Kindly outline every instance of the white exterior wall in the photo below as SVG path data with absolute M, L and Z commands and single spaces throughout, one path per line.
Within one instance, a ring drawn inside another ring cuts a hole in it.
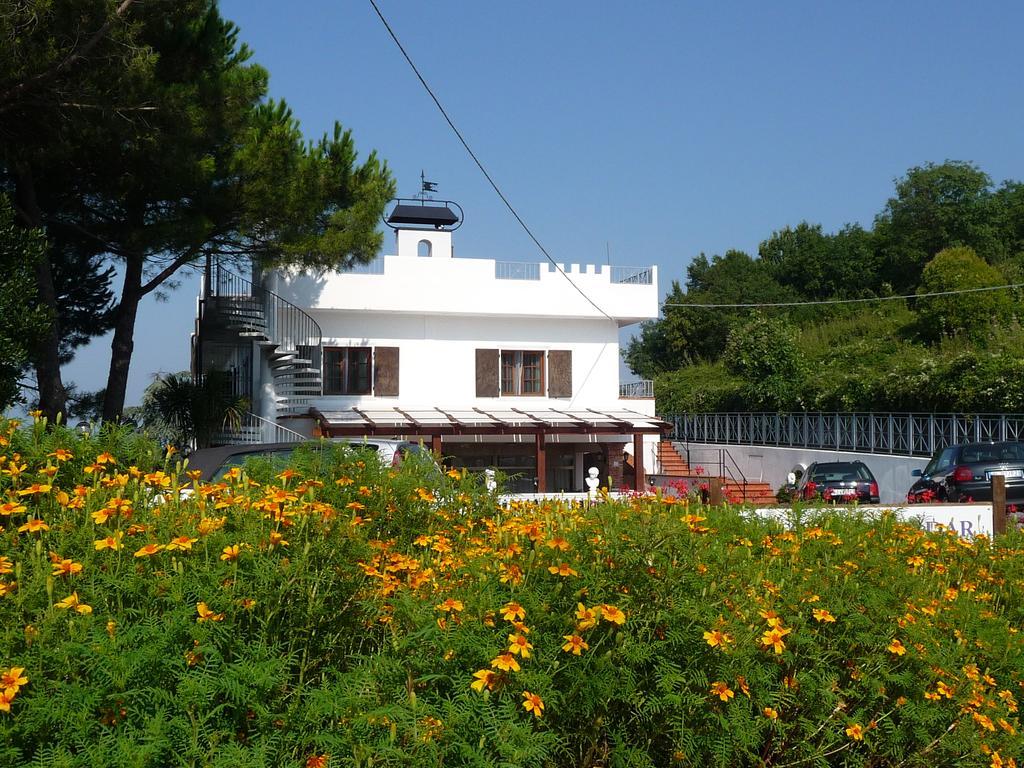
M 606 319 L 602 311 L 622 326 L 657 317 L 659 303 L 656 267 L 651 267 L 653 278 L 650 284 L 611 283 L 611 268 L 605 265 L 562 265 L 568 276 L 598 307 L 593 305 L 547 262 L 539 264 L 539 280 L 496 279 L 496 261 L 487 259 L 457 259 L 444 256 L 444 241 L 433 244 L 431 259 L 413 255 L 385 256 L 383 274 L 365 274 L 329 272 L 319 276 L 292 271 L 281 274 L 274 290 L 287 300 L 303 308 L 353 310 L 363 312 L 388 312 L 456 316 L 521 318 L 534 317 L 557 318 Z M 413 249 L 420 238 L 410 238 Z

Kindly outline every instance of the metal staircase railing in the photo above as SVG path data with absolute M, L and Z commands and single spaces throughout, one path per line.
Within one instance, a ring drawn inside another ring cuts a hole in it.
M 217 434 L 216 439 L 218 443 L 245 444 L 303 442 L 309 439 L 301 433 L 250 412 L 242 415 L 239 424 Z
M 322 395 L 322 330 L 316 321 L 302 309 L 267 289 L 228 270 L 218 263 L 207 265 L 199 316 L 206 322 L 216 320 L 239 340 L 248 339 L 256 343 L 271 368 L 276 396 L 276 411 L 278 415 L 306 414 L 313 398 Z

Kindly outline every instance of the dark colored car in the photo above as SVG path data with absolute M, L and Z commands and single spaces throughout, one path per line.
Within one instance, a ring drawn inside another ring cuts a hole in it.
M 991 480 L 994 475 L 1001 475 L 1005 478 L 1006 497 L 1008 501 L 1017 502 L 1024 501 L 1024 443 L 1014 442 L 992 442 L 988 443 L 967 443 L 951 446 L 943 450 L 934 461 L 936 465 L 930 473 L 931 462 L 922 475 L 928 474 L 930 483 L 941 483 L 947 500 L 955 502 L 992 501 Z
M 943 502 L 947 500 L 947 491 L 944 478 L 955 468 L 961 446 L 955 445 L 937 450 L 923 470 L 912 470 L 912 476 L 918 478 L 907 492 L 907 502 L 911 504 L 933 502 Z
M 821 499 L 831 502 L 852 502 L 879 503 L 879 487 L 869 468 L 861 461 L 850 462 L 816 462 L 811 464 L 804 473 L 797 489 L 799 498 L 806 500 Z
M 248 459 L 267 458 L 285 468 L 298 445 L 307 445 L 311 443 L 271 443 L 228 445 L 194 451 L 189 457 L 189 469 L 201 471 L 200 481 L 205 482 L 219 482 L 232 467 L 243 467 Z M 422 450 L 421 446 L 410 442 L 387 439 L 368 439 L 364 441 L 348 443 L 353 449 L 375 451 L 385 465 L 397 466 L 406 454 Z M 327 441 L 333 444 L 344 441 Z M 309 441 L 316 445 L 316 441 Z

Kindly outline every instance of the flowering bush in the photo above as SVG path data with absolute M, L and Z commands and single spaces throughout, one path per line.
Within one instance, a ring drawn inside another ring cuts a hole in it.
M 343 448 L 300 451 L 289 470 L 256 463 L 216 484 L 202 484 L 172 457 L 124 431 L 93 438 L 9 423 L 0 436 L 0 764 L 62 766 L 393 766 L 476 765 L 547 766 L 795 765 L 1010 766 L 1020 753 L 1024 555 L 1021 534 L 971 542 L 883 518 L 876 522 L 807 509 L 788 528 L 691 501 L 644 497 L 590 505 L 520 504 L 504 510 L 470 475 L 441 474 L 429 460 L 386 470 L 371 456 Z

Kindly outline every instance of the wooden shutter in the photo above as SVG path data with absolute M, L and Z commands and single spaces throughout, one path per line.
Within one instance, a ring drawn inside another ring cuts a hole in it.
M 572 397 L 572 350 L 553 350 L 548 352 L 548 393 L 549 397 L 568 398 Z
M 476 397 L 499 397 L 499 349 L 476 349 Z
M 399 347 L 375 347 L 374 352 L 374 395 L 381 397 L 397 397 L 399 393 Z

